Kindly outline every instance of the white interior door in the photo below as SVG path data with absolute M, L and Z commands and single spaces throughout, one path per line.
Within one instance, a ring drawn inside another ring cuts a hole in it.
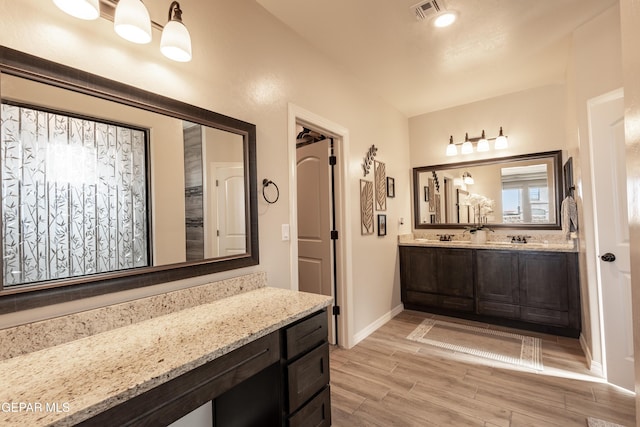
M 296 150 L 297 156 L 297 186 L 298 228 L 298 275 L 300 291 L 332 296 L 333 284 L 332 274 L 331 223 L 331 211 L 329 171 L 329 138 L 321 141 L 301 147 Z M 330 342 L 334 342 L 333 325 L 330 306 L 329 310 L 329 320 Z
M 632 326 L 629 227 L 627 206 L 624 119 L 624 101 L 622 89 L 589 101 L 589 113 L 591 137 L 592 178 L 595 191 L 594 199 L 597 230 L 596 234 L 597 268 L 602 298 L 602 304 L 606 374 L 609 382 L 632 391 L 634 387 L 633 334 Z
M 212 163 L 212 167 L 215 172 L 215 185 L 211 186 L 216 189 L 216 209 L 210 209 L 211 214 L 218 216 L 215 219 L 211 218 L 211 224 L 217 224 L 217 231 L 213 237 L 211 246 L 205 243 L 206 247 L 212 248 L 208 256 L 222 256 L 242 254 L 246 253 L 245 201 L 244 184 L 244 170 L 242 164 L 220 164 Z

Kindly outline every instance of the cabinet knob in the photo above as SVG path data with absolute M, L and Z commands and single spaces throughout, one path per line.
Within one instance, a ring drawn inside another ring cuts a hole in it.
M 601 260 L 605 262 L 611 262 L 615 261 L 616 258 L 614 254 L 610 253 L 605 253 L 604 255 L 600 256 Z

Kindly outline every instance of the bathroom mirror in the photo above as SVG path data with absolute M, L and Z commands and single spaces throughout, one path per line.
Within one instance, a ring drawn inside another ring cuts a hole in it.
M 255 127 L 251 124 L 0 46 L 0 82 L 2 138 L 2 284 L 0 291 L 0 313 L 9 312 L 258 264 Z
M 413 168 L 414 212 L 414 225 L 416 229 L 462 228 L 475 224 L 484 223 L 493 228 L 560 229 L 560 211 L 562 192 L 562 186 L 560 170 L 562 162 L 561 151 L 553 151 L 509 157 Z

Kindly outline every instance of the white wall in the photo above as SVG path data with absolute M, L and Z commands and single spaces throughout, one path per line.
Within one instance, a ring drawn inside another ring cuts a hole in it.
M 565 131 L 564 85 L 550 85 L 510 94 L 413 117 L 409 119 L 411 163 L 411 167 L 443 164 L 562 149 L 566 148 Z M 448 157 L 444 153 L 451 134 L 455 142 L 462 142 L 467 131 L 470 138 L 479 136 L 484 128 L 487 138 L 495 138 L 498 134 L 501 125 L 509 140 L 509 149 Z
M 410 199 L 407 118 L 371 94 L 353 78 L 345 74 L 251 0 L 225 1 L 182 0 L 183 18 L 191 33 L 193 45 L 193 61 L 184 65 L 169 61 L 158 52 L 159 32 L 154 30 L 154 39 L 150 45 L 138 46 L 120 39 L 112 30 L 112 23 L 103 19 L 91 22 L 80 21 L 62 13 L 49 1 L 0 2 L 0 40 L 6 46 L 100 75 L 246 121 L 257 124 L 258 181 L 268 177 L 280 186 L 280 201 L 273 206 L 259 200 L 260 266 L 214 275 L 218 279 L 258 270 L 267 272 L 269 285 L 290 288 L 289 242 L 280 241 L 281 224 L 291 223 L 288 194 L 287 107 L 290 102 L 341 125 L 349 131 L 350 139 L 348 190 L 346 197 L 358 201 L 361 162 L 369 146 L 374 143 L 379 149 L 377 159 L 386 162 L 387 175 L 396 178 L 396 198 L 388 201 L 387 217 L 388 233 L 387 237 L 360 236 L 358 203 L 352 203 L 349 219 L 353 233 L 352 280 L 354 303 L 352 332 L 357 334 L 400 304 L 397 251 L 398 217 L 404 217 L 408 225 Z M 168 2 L 146 2 L 154 20 L 164 24 Z M 180 282 L 182 287 L 209 281 L 210 276 Z M 139 290 L 128 294 L 138 296 L 147 292 Z M 158 286 L 155 291 L 166 291 L 169 286 Z M 408 226 L 400 232 L 409 232 Z

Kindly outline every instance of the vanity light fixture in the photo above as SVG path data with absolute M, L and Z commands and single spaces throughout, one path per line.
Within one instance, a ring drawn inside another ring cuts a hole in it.
M 141 44 L 146 44 L 150 42 L 152 38 L 151 29 L 151 20 L 147 9 L 141 0 L 119 0 L 115 10 L 114 23 L 114 31 L 123 38 L 134 43 Z
M 478 142 L 477 147 L 477 151 L 480 152 L 485 152 L 490 150 L 490 148 L 488 140 L 486 139 L 485 132 L 486 131 L 482 130 L 482 134 L 480 139 Z
M 60 9 L 66 13 L 74 17 L 85 20 L 96 20 L 100 15 L 99 0 L 53 0 L 54 4 Z
M 462 181 L 463 179 L 464 184 L 471 185 L 475 183 L 473 178 L 471 174 L 467 171 L 465 171 L 462 176 Z
M 507 137 L 503 135 L 503 130 L 501 126 L 500 128 L 499 135 L 496 139 L 494 147 L 497 150 L 505 149 L 508 148 L 508 142 Z
M 453 137 L 451 134 L 450 138 L 449 143 L 447 146 L 446 155 L 449 156 L 454 156 L 458 154 L 458 152 L 457 147 L 453 141 Z
M 456 156 L 458 153 L 457 145 L 461 145 L 461 154 L 470 154 L 474 152 L 474 144 L 478 144 L 475 149 L 478 152 L 488 152 L 491 148 L 488 141 L 495 140 L 494 149 L 499 150 L 508 148 L 508 138 L 504 135 L 502 126 L 500 128 L 499 135 L 495 138 L 487 138 L 484 129 L 482 132 L 481 136 L 470 138 L 467 132 L 465 134 L 465 138 L 464 142 L 453 142 L 453 136 L 450 136 L 449 142 L 446 149 L 446 156 Z
M 462 143 L 461 152 L 463 154 L 469 154 L 473 153 L 473 145 L 469 139 L 468 134 L 467 132 L 465 135 L 465 140 L 463 144 Z
M 169 9 L 169 20 L 164 27 L 156 22 L 150 19 L 149 13 L 142 0 L 53 0 L 54 4 L 65 13 L 78 18 L 88 20 L 96 19 L 101 16 L 114 22 L 114 29 L 117 34 L 129 41 L 140 44 L 146 44 L 152 41 L 152 27 L 162 31 L 160 46 L 161 51 L 166 57 L 179 62 L 188 62 L 192 59 L 191 38 L 189 32 L 182 21 L 182 11 L 177 1 L 172 2 Z
M 161 51 L 166 57 L 179 62 L 186 62 L 190 61 L 192 57 L 191 50 L 191 40 L 189 32 L 182 22 L 182 11 L 180 5 L 177 1 L 173 1 L 170 6 L 169 11 L 169 20 L 162 32 L 160 47 Z

